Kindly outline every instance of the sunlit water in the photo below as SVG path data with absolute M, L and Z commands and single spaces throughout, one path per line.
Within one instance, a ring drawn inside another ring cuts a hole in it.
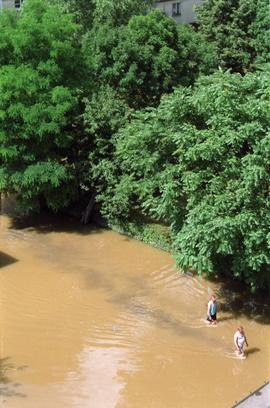
M 234 292 L 224 284 L 212 283 L 190 276 L 181 276 L 174 268 L 174 262 L 168 254 L 113 232 L 76 226 L 72 220 L 59 220 L 55 217 L 37 220 L 33 223 L 15 224 L 3 214 L 0 221 L 0 406 L 12 408 L 190 408 L 228 408 L 254 390 L 270 377 L 269 342 L 270 338 L 269 309 L 264 298 L 258 303 L 240 292 Z M 233 334 L 239 324 L 245 327 L 249 343 L 247 360 L 240 360 L 235 357 L 233 346 Z M 209 296 L 213 292 L 217 293 L 220 305 L 219 324 L 214 328 L 205 323 L 206 307 Z

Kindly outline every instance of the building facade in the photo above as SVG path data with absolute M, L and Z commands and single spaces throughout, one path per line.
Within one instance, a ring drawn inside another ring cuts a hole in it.
M 14 8 L 18 10 L 20 9 L 23 2 L 23 0 L 0 0 L 0 11 L 1 9 L 10 8 Z
M 202 4 L 203 0 L 183 0 L 175 1 L 169 0 L 167 1 L 161 0 L 156 2 L 156 7 L 160 9 L 168 16 L 174 18 L 176 22 L 180 24 L 187 23 L 194 23 L 197 21 L 195 9 L 195 6 Z

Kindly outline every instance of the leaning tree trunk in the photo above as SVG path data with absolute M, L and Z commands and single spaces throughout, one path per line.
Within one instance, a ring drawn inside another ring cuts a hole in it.
M 95 202 L 95 193 L 93 193 L 86 208 L 83 212 L 82 214 L 81 221 L 83 224 L 87 224 L 90 221 L 92 213 L 94 208 Z

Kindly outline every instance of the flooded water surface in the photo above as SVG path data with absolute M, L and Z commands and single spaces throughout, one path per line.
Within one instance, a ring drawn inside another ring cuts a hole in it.
M 269 343 L 270 337 L 269 310 L 263 299 L 257 303 L 240 292 L 234 292 L 223 284 L 212 283 L 190 276 L 182 276 L 174 268 L 174 263 L 170 255 L 113 232 L 91 228 L 75 227 L 70 220 L 56 222 L 56 218 L 35 224 L 20 225 L 2 214 L 0 225 L 0 406 L 12 408 L 182 408 L 228 408 L 254 390 L 270 377 Z M 241 361 L 234 356 L 233 335 L 239 323 L 245 327 L 249 343 L 247 359 Z M 214 291 L 220 302 L 219 323 L 215 328 L 205 323 L 207 301 Z

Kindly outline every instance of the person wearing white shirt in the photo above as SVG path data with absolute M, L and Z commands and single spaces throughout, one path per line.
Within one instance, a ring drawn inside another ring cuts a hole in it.
M 245 343 L 248 348 L 248 344 L 247 339 L 245 334 L 244 329 L 241 325 L 237 330 L 234 335 L 234 343 L 236 347 L 236 351 L 237 353 L 240 357 L 244 357 L 245 356 L 244 351 L 244 345 Z

